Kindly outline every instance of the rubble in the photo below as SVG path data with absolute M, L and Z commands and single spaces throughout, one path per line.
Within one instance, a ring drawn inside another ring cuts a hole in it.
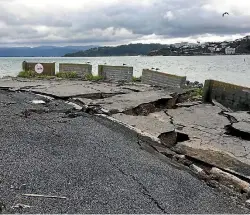
M 250 184 L 248 182 L 244 181 L 237 177 L 229 173 L 223 171 L 215 167 L 213 167 L 211 171 L 211 174 L 217 177 L 220 182 L 224 184 L 233 184 L 235 187 L 236 188 L 243 192 L 248 193 L 250 192 Z

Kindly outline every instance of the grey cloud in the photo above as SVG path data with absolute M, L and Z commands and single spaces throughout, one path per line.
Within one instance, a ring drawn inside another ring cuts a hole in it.
M 26 17 L 25 17 L 18 15 L 23 13 L 21 9 L 15 13 L 11 12 L 7 10 L 2 6 L 4 5 L 0 5 L 0 12 L 1 10 L 0 16 L 0 20 L 7 25 L 15 27 L 17 26 L 24 25 L 43 25 L 51 27 L 70 27 L 72 26 L 72 22 L 66 19 L 66 17 L 61 15 L 61 16 L 52 12 L 49 11 L 45 11 L 41 13 L 37 13 L 36 11 L 30 11 L 30 15 Z
M 38 14 L 34 11 L 30 11 L 28 16 L 19 16 L 18 13 L 14 14 L 5 7 L 0 7 L 1 12 L 0 19 L 6 26 L 0 33 L 0 41 L 15 41 L 15 43 L 35 43 L 40 44 L 61 43 L 82 43 L 120 43 L 123 41 L 135 40 L 144 36 L 155 34 L 162 38 L 187 37 L 207 34 L 226 35 L 244 33 L 250 32 L 250 16 L 241 16 L 238 11 L 228 18 L 224 19 L 221 14 L 212 10 L 206 10 L 202 5 L 209 4 L 210 0 L 153 0 L 148 4 L 140 4 L 140 0 L 136 1 L 121 1 L 110 6 L 104 5 L 98 5 L 89 11 L 79 9 L 69 13 L 66 9 L 59 6 L 57 11 L 44 11 Z M 50 30 L 43 32 L 37 30 L 36 26 L 45 26 Z M 171 12 L 172 18 L 165 17 L 167 12 Z M 126 32 L 132 32 L 131 34 Z

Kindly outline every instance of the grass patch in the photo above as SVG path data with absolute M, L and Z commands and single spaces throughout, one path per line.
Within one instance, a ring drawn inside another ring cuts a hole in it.
M 56 73 L 56 77 L 66 79 L 77 78 L 78 76 L 76 72 L 58 72 L 60 73 Z
M 193 101 L 201 99 L 203 95 L 203 88 L 195 88 L 191 90 L 190 90 L 188 94 L 187 92 L 187 100 Z
M 85 74 L 85 79 L 89 81 L 98 81 L 103 80 L 103 77 L 96 75 L 98 76 L 95 76 L 91 74 L 87 74 L 86 76 Z
M 42 75 L 36 73 L 36 72 L 29 70 L 31 71 L 23 71 L 19 72 L 19 75 L 18 73 L 17 77 L 22 78 L 31 78 L 46 79 L 52 79 L 56 77 L 54 76 Z
M 198 88 L 194 88 L 189 90 L 183 94 L 180 95 L 178 99 L 177 103 L 190 102 L 196 101 L 200 101 L 202 100 L 203 90 L 203 89 Z
M 37 76 L 37 73 L 33 71 L 23 71 L 19 72 L 20 73 L 16 76 L 18 77 L 23 78 L 33 78 Z
M 141 77 L 137 77 L 133 76 L 132 81 L 135 82 L 141 82 Z
M 197 88 L 193 90 L 192 95 L 194 97 L 198 97 L 198 96 L 202 97 L 203 95 L 203 88 Z

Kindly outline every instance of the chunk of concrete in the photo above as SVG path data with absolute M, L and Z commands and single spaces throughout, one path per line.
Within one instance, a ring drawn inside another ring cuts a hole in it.
M 176 144 L 177 136 L 175 131 L 175 127 L 171 122 L 171 118 L 164 113 L 164 111 L 153 113 L 152 113 L 147 116 L 136 116 L 121 114 L 117 114 L 113 115 L 114 118 L 123 122 L 139 129 L 144 132 L 150 133 L 152 135 L 161 139 L 162 143 L 163 144 L 169 147 L 171 147 Z M 171 137 L 173 133 L 174 137 Z
M 250 116 L 249 112 L 245 111 L 240 111 L 236 112 L 232 112 L 234 113 L 228 112 L 224 112 L 225 115 L 229 116 L 234 117 L 237 122 L 249 122 L 250 124 Z
M 191 166 L 190 164 L 190 169 L 194 171 L 195 173 L 199 173 L 203 172 L 203 169 L 194 164 L 192 164 Z
M 247 178 L 250 179 L 250 165 L 246 160 L 242 160 L 234 156 L 226 151 L 219 150 L 219 149 L 210 145 L 200 145 L 200 143 L 197 139 L 196 141 L 192 140 L 192 141 L 183 142 L 178 144 L 171 149 L 175 151 L 175 152 L 183 154 L 209 164 L 213 166 L 216 166 L 220 168 L 242 176 Z
M 241 132 L 248 133 L 249 135 L 249 140 L 250 138 L 250 121 L 249 123 L 247 122 L 242 122 L 244 121 L 236 123 L 235 123 L 231 126 L 236 130 L 237 130 Z
M 248 182 L 244 181 L 237 177 L 231 174 L 221 170 L 215 167 L 213 167 L 210 172 L 210 173 L 218 178 L 220 182 L 228 185 L 229 184 L 235 185 L 233 186 L 237 188 L 241 191 L 245 191 L 243 192 L 249 193 L 250 189 L 250 184 Z
M 147 104 L 155 102 L 161 100 L 168 100 L 173 98 L 167 93 L 169 92 L 163 91 L 147 91 L 145 92 L 130 93 L 128 94 L 118 95 L 108 98 L 95 101 L 94 104 L 97 104 L 108 110 L 117 110 L 117 114 L 137 107 L 143 104 Z

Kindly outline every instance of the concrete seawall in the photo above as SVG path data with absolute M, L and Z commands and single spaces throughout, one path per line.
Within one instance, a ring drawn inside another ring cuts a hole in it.
M 133 78 L 133 67 L 119 66 L 101 65 L 99 65 L 98 68 L 98 75 L 103 77 L 105 79 L 103 80 L 114 81 L 119 81 L 132 82 Z
M 59 72 L 76 72 L 78 76 L 79 77 L 83 77 L 89 74 L 92 74 L 92 65 L 88 64 L 76 64 L 64 63 L 60 63 L 59 66 Z
M 232 84 L 218 81 L 214 80 L 206 80 L 205 83 L 204 88 L 203 101 L 206 102 L 211 102 L 215 100 L 220 103 L 226 107 L 236 111 L 236 110 L 240 111 L 249 111 L 250 109 L 250 88 L 245 87 Z
M 143 83 L 156 86 L 165 87 L 176 87 L 180 88 L 184 86 L 186 81 L 186 77 L 182 76 L 180 76 L 164 73 L 154 71 L 146 69 L 144 69 L 142 73 L 142 83 Z
M 55 76 L 55 63 L 40 63 L 40 62 L 38 63 L 42 64 L 44 70 L 43 71 L 40 75 L 53 76 Z M 35 67 L 38 62 L 28 62 L 25 61 L 22 63 L 22 67 L 23 71 L 35 71 Z

